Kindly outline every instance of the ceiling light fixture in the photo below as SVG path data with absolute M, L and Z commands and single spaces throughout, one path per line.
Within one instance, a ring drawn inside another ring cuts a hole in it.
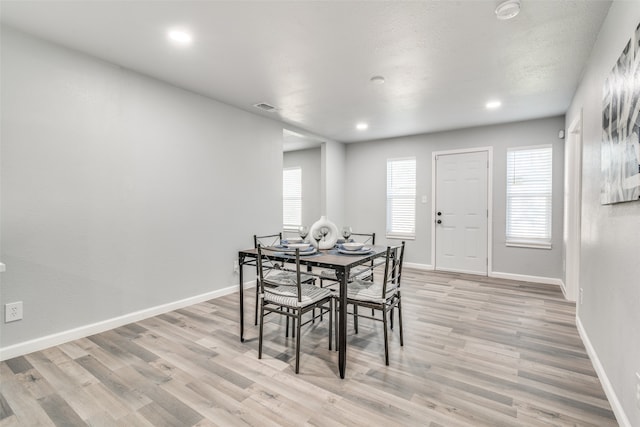
M 500 107 L 501 105 L 501 101 L 497 100 L 493 100 L 486 103 L 486 108 L 489 109 L 496 109 Z
M 362 123 L 358 123 L 356 126 L 357 129 L 362 131 L 368 129 L 368 124 L 366 123 L 360 122 Z
M 495 12 L 497 19 L 502 20 L 508 20 L 513 18 L 519 14 L 521 6 L 520 4 L 520 0 L 505 0 L 496 7 Z
M 384 84 L 385 82 L 385 80 L 383 76 L 373 76 L 372 78 L 371 76 L 370 82 L 374 83 L 375 84 Z
M 183 45 L 190 45 L 193 39 L 191 34 L 183 30 L 174 29 L 169 31 L 167 35 L 170 40 L 178 44 Z

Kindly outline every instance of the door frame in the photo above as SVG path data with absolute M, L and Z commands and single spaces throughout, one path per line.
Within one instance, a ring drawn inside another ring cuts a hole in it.
M 441 155 L 462 154 L 481 152 L 486 152 L 488 161 L 487 176 L 487 208 L 488 212 L 487 219 L 487 277 L 491 276 L 492 272 L 493 219 L 492 207 L 493 197 L 493 146 L 487 146 L 485 147 L 470 148 L 438 151 L 432 151 L 432 188 L 431 231 L 431 263 L 433 270 L 437 270 L 435 253 L 436 247 L 436 190 L 437 186 L 436 163 L 437 156 Z
M 580 271 L 581 245 L 582 162 L 583 142 L 582 128 L 583 120 L 581 109 L 569 126 L 565 143 L 565 189 L 563 223 L 564 259 L 565 280 L 562 287 L 566 300 L 577 302 L 576 309 L 578 313 L 580 304 L 579 297 Z

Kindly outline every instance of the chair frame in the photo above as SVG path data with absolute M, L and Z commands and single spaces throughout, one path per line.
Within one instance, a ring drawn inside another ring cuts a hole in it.
M 281 243 L 282 238 L 282 232 L 261 236 L 253 234 L 254 248 L 257 249 L 259 245 L 266 246 L 274 246 Z M 259 288 L 258 284 L 259 276 L 259 267 L 256 261 L 256 281 L 255 304 L 255 316 L 254 325 L 258 325 L 258 308 Z M 262 240 L 269 240 L 271 244 L 264 245 Z
M 400 341 L 400 345 L 404 346 L 403 339 L 402 310 L 401 301 L 401 292 L 400 288 L 405 245 L 404 240 L 400 245 L 387 247 L 384 275 L 382 286 L 381 302 L 376 302 L 350 298 L 347 296 L 347 304 L 353 305 L 353 312 L 351 313 L 354 317 L 354 325 L 355 333 L 358 334 L 358 318 L 361 317 L 383 322 L 385 354 L 385 364 L 389 366 L 388 333 L 388 323 L 390 323 L 390 329 L 393 330 L 393 311 L 397 306 L 398 312 L 398 317 Z M 358 313 L 358 307 L 372 308 L 372 315 L 370 316 Z M 395 288 L 395 292 L 391 295 L 386 297 L 388 284 L 394 284 Z M 382 319 L 375 317 L 374 309 L 382 312 Z M 387 312 L 391 312 L 390 322 L 387 321 Z
M 300 254 L 299 249 L 295 249 L 295 270 L 287 270 L 296 272 L 297 305 L 286 305 L 266 300 L 264 295 L 272 289 L 273 284 L 268 284 L 268 279 L 265 278 L 264 272 L 272 268 L 286 269 L 283 261 L 274 261 L 270 259 L 270 255 L 279 251 L 274 248 L 267 248 L 257 245 L 258 255 L 257 260 L 259 275 L 259 286 L 260 296 L 259 300 L 260 310 L 259 339 L 258 358 L 262 359 L 263 337 L 263 329 L 265 316 L 271 313 L 275 313 L 285 316 L 287 320 L 286 330 L 288 330 L 289 319 L 292 319 L 297 332 L 295 335 L 296 340 L 295 349 L 295 356 L 296 360 L 295 369 L 296 374 L 299 373 L 301 327 L 311 322 L 325 313 L 329 313 L 329 351 L 332 347 L 333 295 L 329 294 L 314 302 L 307 305 L 302 305 L 302 287 L 300 265 Z M 312 312 L 312 317 L 303 322 L 301 317 L 308 312 Z M 273 263 L 273 267 L 264 267 L 265 260 L 269 260 L 268 262 Z M 320 310 L 320 314 L 316 315 L 315 310 L 316 308 Z M 328 303 L 328 307 L 324 305 Z

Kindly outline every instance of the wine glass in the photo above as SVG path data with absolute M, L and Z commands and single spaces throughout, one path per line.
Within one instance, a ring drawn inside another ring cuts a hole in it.
M 313 230 L 313 234 L 312 236 L 315 241 L 316 241 L 316 245 L 318 250 L 320 249 L 319 244 L 320 240 L 323 238 L 323 234 L 321 228 L 317 228 Z
M 342 235 L 344 238 L 344 239 L 346 243 L 349 239 L 352 233 L 352 228 L 349 226 L 344 226 L 342 229 Z
M 322 236 L 322 238 L 324 241 L 329 232 L 329 227 L 325 226 L 321 226 L 320 229 Z
M 303 241 L 303 243 L 309 232 L 309 230 L 307 226 L 300 226 L 298 229 L 299 235 L 302 239 Z

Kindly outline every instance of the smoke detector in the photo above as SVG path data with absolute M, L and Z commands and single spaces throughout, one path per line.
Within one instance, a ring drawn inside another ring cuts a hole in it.
M 521 6 L 520 4 L 520 0 L 505 0 L 496 7 L 495 12 L 497 19 L 502 20 L 508 20 L 513 18 L 519 14 Z

